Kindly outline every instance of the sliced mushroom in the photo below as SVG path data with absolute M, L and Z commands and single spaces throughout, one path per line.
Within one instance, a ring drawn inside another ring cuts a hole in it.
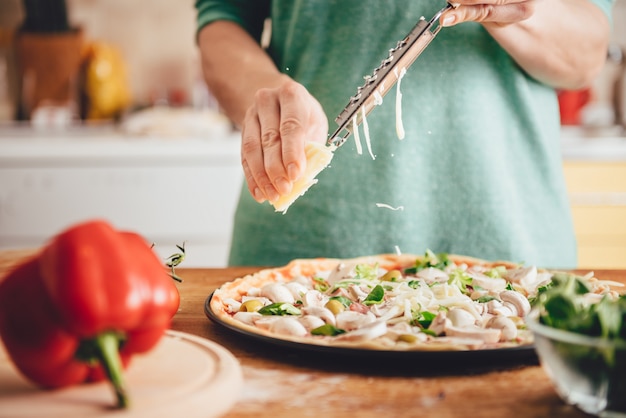
M 314 306 L 323 307 L 327 300 L 327 299 L 322 293 L 317 290 L 308 290 L 304 295 L 302 299 L 304 306 Z
M 404 310 L 397 305 L 374 305 L 370 307 L 370 312 L 371 312 L 380 319 L 386 321 L 392 318 L 398 317 L 404 313 Z
M 470 295 L 470 298 L 475 301 L 482 297 L 489 295 L 489 293 L 487 290 L 481 289 L 474 289 Z
M 506 274 L 506 278 L 513 283 L 521 284 L 522 280 L 528 279 L 532 280 L 532 278 L 536 276 L 537 270 L 535 266 L 530 266 L 526 267 L 522 267 L 524 266 L 513 269 L 509 269 Z
M 298 319 L 291 317 L 280 317 L 279 319 L 273 322 L 270 326 L 269 331 L 280 335 L 297 336 L 301 337 L 306 336 L 308 332 L 304 325 L 300 323 Z
M 501 334 L 500 341 L 508 341 L 512 340 L 516 338 L 518 333 L 517 327 L 513 321 L 507 317 L 503 316 L 495 316 L 488 320 L 486 324 L 486 328 L 497 329 L 501 330 Z
M 514 283 L 518 284 L 520 286 L 529 294 L 535 294 L 538 287 L 546 284 L 551 281 L 552 274 L 548 272 L 538 272 L 536 266 L 530 266 L 526 267 L 521 267 L 507 272 L 507 279 Z
M 308 315 L 304 315 L 306 316 L 303 316 L 298 319 L 305 328 L 310 331 L 311 330 L 319 327 L 325 325 L 325 322 L 320 318 L 316 316 Z
M 238 312 L 232 317 L 236 320 L 248 325 L 254 325 L 255 323 L 258 319 L 263 317 L 264 316 L 256 312 Z
M 283 302 L 293 304 L 295 300 L 292 294 L 289 290 L 284 284 L 278 283 L 271 283 L 266 285 L 261 288 L 260 296 L 266 297 L 273 302 Z
M 429 330 L 433 332 L 437 335 L 440 335 L 444 333 L 446 328 L 451 325 L 451 321 L 447 317 L 445 312 L 441 310 L 432 321 L 428 328 Z
M 241 305 L 241 302 L 239 302 L 232 298 L 224 298 L 223 302 L 227 309 L 227 311 L 231 313 L 240 311 L 239 310 Z
M 352 298 L 359 300 L 363 300 L 368 296 L 369 292 L 363 291 L 359 285 L 351 285 L 350 287 L 349 285 L 349 290 L 352 296 Z
M 284 285 L 291 293 L 295 300 L 298 300 L 302 298 L 304 294 L 306 294 L 309 290 L 307 287 L 302 284 L 298 282 L 292 281 L 293 282 L 289 282 Z
M 510 307 L 505 305 L 502 301 L 494 299 L 486 303 L 485 305 L 487 309 L 487 313 L 494 315 L 512 316 L 517 315 L 517 308 L 509 303 Z M 512 307 L 513 309 L 509 308 Z
M 506 303 L 507 302 L 515 306 L 517 310 L 517 316 L 524 317 L 530 312 L 531 308 L 530 303 L 526 297 L 522 294 L 518 292 L 509 290 L 504 290 L 506 291 L 501 292 L 499 296 L 502 301 Z
M 355 268 L 356 264 L 354 263 L 347 264 L 343 263 L 339 263 L 336 268 L 332 270 L 328 277 L 327 281 L 331 286 L 343 279 L 355 276 Z
M 476 319 L 472 314 L 464 309 L 460 308 L 452 308 L 447 314 L 447 318 L 451 321 L 452 325 L 458 327 L 462 327 L 475 325 Z
M 492 291 L 499 292 L 505 289 L 507 284 L 506 280 L 502 278 L 493 278 L 485 275 L 481 273 L 472 272 L 468 272 L 468 273 L 472 279 L 472 284 L 486 290 Z
M 255 297 L 259 296 L 261 291 L 259 288 L 255 287 L 251 287 L 247 290 L 246 294 L 251 297 Z
M 385 335 L 387 331 L 387 327 L 385 321 L 375 321 L 363 326 L 358 329 L 349 332 L 345 334 L 340 335 L 337 339 L 341 340 L 352 341 L 365 341 L 374 339 Z
M 487 344 L 493 344 L 497 343 L 500 339 L 501 335 L 501 330 L 493 328 L 480 328 L 475 326 L 469 327 L 463 327 L 447 326 L 444 333 L 448 336 L 465 338 L 470 339 L 478 339 L 482 341 Z
M 335 325 L 336 323 L 335 315 L 328 309 L 324 307 L 313 306 L 310 306 L 302 308 L 302 313 L 306 315 L 313 316 L 317 317 L 324 321 L 324 323 Z
M 449 278 L 448 274 L 442 270 L 433 267 L 429 267 L 421 270 L 417 273 L 417 277 L 424 279 L 429 285 L 436 282 L 446 282 Z
M 349 331 L 357 329 L 362 327 L 375 321 L 376 317 L 370 313 L 362 313 L 348 310 L 339 313 L 336 317 L 336 326 L 341 329 Z

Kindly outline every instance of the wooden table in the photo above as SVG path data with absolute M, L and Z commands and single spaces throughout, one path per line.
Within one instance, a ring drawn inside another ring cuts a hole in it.
M 276 418 L 298 416 L 341 417 L 405 417 L 430 416 L 439 418 L 454 417 L 585 417 L 586 415 L 560 401 L 543 369 L 532 362 L 488 370 L 475 370 L 469 365 L 446 371 L 421 370 L 419 363 L 405 368 L 395 366 L 389 370 L 385 364 L 372 364 L 366 360 L 346 361 L 327 354 L 316 355 L 260 343 L 252 339 L 238 335 L 207 319 L 204 312 L 205 300 L 219 285 L 257 269 L 240 267 L 221 269 L 177 269 L 177 273 L 184 281 L 178 285 L 181 297 L 180 309 L 173 320 L 173 329 L 201 336 L 222 345 L 234 354 L 241 363 L 244 377 L 239 401 L 225 417 L 271 416 Z M 0 276 L 23 256 L 22 252 L 0 253 Z M 626 270 L 596 270 L 596 277 L 626 283 Z

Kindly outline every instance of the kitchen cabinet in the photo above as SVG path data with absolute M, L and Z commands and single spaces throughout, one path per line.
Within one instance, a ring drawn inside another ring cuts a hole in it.
M 239 154 L 239 133 L 220 131 L 211 136 L 158 137 L 153 135 L 133 136 L 123 134 L 115 130 L 81 129 L 43 133 L 30 129 L 5 130 L 0 132 L 0 249 L 37 247 L 45 243 L 48 238 L 74 223 L 93 218 L 106 219 L 119 228 L 136 231 L 155 244 L 155 251 L 164 259 L 178 250 L 175 245 L 185 243 L 187 255 L 183 267 L 218 267 L 226 265 L 234 211 L 243 178 Z
M 564 170 L 570 198 L 578 246 L 579 268 L 585 269 L 602 268 L 626 268 L 626 160 L 620 161 L 586 160 L 565 160 Z

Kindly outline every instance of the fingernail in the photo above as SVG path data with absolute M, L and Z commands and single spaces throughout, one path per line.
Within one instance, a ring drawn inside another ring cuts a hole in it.
M 287 172 L 290 180 L 292 181 L 296 180 L 299 174 L 299 169 L 296 163 L 290 163 L 287 168 Z
M 255 199 L 256 200 L 260 203 L 261 203 L 266 200 L 264 195 L 258 187 L 254 189 L 253 195 Z
M 275 183 L 278 190 L 280 194 L 288 194 L 291 190 L 292 186 L 290 182 L 286 179 L 281 177 L 282 178 L 277 179 Z
M 453 26 L 456 20 L 456 19 L 455 15 L 451 14 L 449 14 L 444 17 L 442 24 L 444 27 Z
M 275 189 L 271 186 L 267 186 L 266 188 L 265 186 L 265 194 L 270 202 L 272 202 L 276 201 L 279 197 L 279 196 Z

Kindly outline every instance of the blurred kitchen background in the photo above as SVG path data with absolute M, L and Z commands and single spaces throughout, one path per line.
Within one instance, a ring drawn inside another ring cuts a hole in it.
M 188 256 L 185 266 L 223 266 L 226 262 L 232 217 L 241 182 L 238 135 L 221 113 L 203 82 L 195 42 L 195 12 L 192 0 L 0 0 L 0 249 L 35 247 L 68 225 L 84 219 L 104 217 L 119 227 L 137 230 L 154 243 L 159 254 L 165 258 L 185 241 Z M 603 72 L 588 90 L 560 92 L 564 165 L 576 224 L 581 268 L 626 268 L 626 0 L 615 1 L 611 49 Z

